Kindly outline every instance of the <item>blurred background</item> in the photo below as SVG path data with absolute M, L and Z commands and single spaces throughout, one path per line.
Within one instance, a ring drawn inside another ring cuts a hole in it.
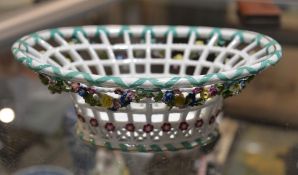
M 75 122 L 75 117 L 70 99 L 67 95 L 51 95 L 46 87 L 42 86 L 36 75 L 14 60 L 10 48 L 14 41 L 26 34 L 43 29 L 66 26 L 116 24 L 175 25 L 205 26 L 235 28 L 256 31 L 270 36 L 277 40 L 283 47 L 283 56 L 281 61 L 274 67 L 267 70 L 255 78 L 240 96 L 234 97 L 225 101 L 225 124 L 222 129 L 224 134 L 214 156 L 208 159 L 207 163 L 210 170 L 206 174 L 249 175 L 298 175 L 298 79 L 297 72 L 298 62 L 297 58 L 298 52 L 298 0 L 157 0 L 52 0 L 0 0 L 0 149 L 0 174 L 29 174 L 34 171 L 55 171 L 61 174 L 122 174 L 133 174 L 133 167 L 125 163 L 125 157 L 118 152 L 108 153 L 83 144 L 74 136 L 73 129 Z M 170 171 L 162 174 L 178 174 Z M 196 174 L 196 171 L 190 173 Z

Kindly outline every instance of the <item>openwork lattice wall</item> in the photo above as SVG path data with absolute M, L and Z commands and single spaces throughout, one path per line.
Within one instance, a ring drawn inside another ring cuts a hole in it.
M 204 145 L 217 136 L 216 127 L 216 120 L 221 113 L 222 98 L 238 94 L 245 86 L 245 82 L 252 76 L 278 61 L 281 56 L 281 49 L 278 43 L 269 37 L 252 32 L 229 29 L 223 29 L 203 27 L 165 26 L 84 26 L 86 27 L 65 28 L 42 31 L 24 37 L 14 44 L 13 51 L 17 59 L 33 70 L 41 74 L 42 81 L 49 86 L 50 91 L 60 93 L 64 91 L 71 92 L 79 116 L 78 131 L 82 138 L 94 144 L 119 149 L 145 151 L 175 150 L 185 148 L 191 148 L 197 145 Z

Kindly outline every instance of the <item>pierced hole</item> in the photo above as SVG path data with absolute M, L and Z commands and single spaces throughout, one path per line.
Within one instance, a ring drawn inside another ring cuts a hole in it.
M 73 45 L 81 42 L 76 38 L 68 37 L 67 37 L 65 38 L 64 38 L 67 42 L 69 45 Z
M 41 53 L 46 51 L 46 50 L 43 46 L 38 43 L 34 45 L 33 48 L 38 51 L 41 52 Z
M 73 38 L 71 37 L 63 37 L 64 40 L 68 43 L 70 43 L 71 42 Z
M 141 109 L 145 109 L 146 105 L 146 103 L 137 103 L 131 102 L 131 107 L 132 109 L 136 109 L 140 110 Z
M 96 66 L 89 66 L 89 68 L 92 74 L 99 75 L 99 71 L 98 73 Z
M 236 48 L 238 50 L 242 50 L 248 45 L 243 42 L 239 44 Z
M 96 44 L 103 43 L 100 37 L 98 36 L 93 35 L 95 36 L 93 37 L 88 38 L 90 43 L 92 44 Z
M 184 51 L 180 51 L 174 50 L 171 52 L 171 58 L 175 60 L 183 60 Z
M 201 70 L 201 74 L 199 75 L 204 75 L 208 73 L 209 68 L 207 67 L 203 67 Z
M 189 58 L 191 60 L 199 60 L 200 56 L 202 51 L 191 51 Z
M 199 38 L 195 41 L 195 45 L 203 45 L 207 44 L 207 39 L 205 38 L 201 39 L 203 38 Z
M 218 45 L 222 47 L 226 47 L 230 44 L 231 40 L 219 40 L 218 43 Z
M 50 57 L 49 55 L 49 58 L 60 66 L 63 67 L 63 65 L 55 55 L 51 55 Z
M 111 46 L 112 45 L 123 43 L 124 43 L 124 41 L 123 37 L 113 37 L 109 36 L 108 38 L 110 42 Z
M 85 104 L 85 100 L 83 98 L 77 94 L 75 97 L 76 101 L 80 104 Z M 82 106 L 82 108 L 83 108 L 83 107 Z
M 141 131 L 138 132 L 143 132 L 142 137 L 146 138 L 147 134 L 148 133 L 146 133 L 141 130 Z
M 95 50 L 95 51 L 100 59 L 105 60 L 109 59 L 108 52 L 105 50 Z
M 164 66 L 162 65 L 151 65 L 151 72 L 154 73 L 163 73 L 164 71 Z
M 122 134 L 123 133 L 119 130 L 116 131 L 117 136 L 121 136 Z
M 170 68 L 170 73 L 173 74 L 179 74 L 180 70 L 180 66 L 178 65 L 171 65 Z
M 146 116 L 143 114 L 133 114 L 133 118 L 134 122 L 146 122 Z
M 154 134 L 155 128 L 154 130 L 149 133 L 149 134 L 151 137 L 154 136 L 155 132 Z
M 211 40 L 213 36 L 214 35 L 210 35 L 208 38 L 204 39 L 205 46 L 206 45 L 208 45 Z M 216 42 L 215 43 L 216 45 Z
M 50 37 L 47 41 L 52 47 L 57 47 L 61 45 L 54 39 L 56 38 Z
M 91 117 L 93 118 L 94 114 L 93 116 L 93 112 L 90 108 L 86 108 L 84 109 L 86 116 Z
M 77 70 L 80 72 L 85 72 L 83 67 L 81 65 L 77 65 L 79 66 L 76 66 Z
M 103 121 L 109 121 L 109 118 L 107 113 L 105 112 L 99 112 L 100 116 L 100 119 Z
M 188 113 L 186 117 L 186 120 L 191 120 L 195 118 L 196 112 L 197 111 L 192 111 L 188 112 Z
M 128 117 L 127 113 L 114 113 L 114 119 L 119 122 L 127 122 L 128 121 Z
M 165 56 L 165 50 L 152 50 L 151 53 L 151 58 L 164 58 Z
M 141 136 L 136 139 L 139 141 L 143 141 L 143 136 L 142 138 Z
M 121 65 L 119 66 L 120 74 L 129 74 L 130 72 L 129 65 Z
M 248 52 L 249 55 L 253 55 L 252 54 L 256 53 L 262 49 L 262 47 L 261 46 L 257 46 L 255 47 Z
M 146 53 L 145 50 L 133 50 L 133 57 L 136 58 L 145 58 L 146 57 Z
M 127 139 L 127 137 L 123 135 L 123 137 L 122 135 L 120 140 L 122 141 L 126 141 Z
M 92 59 L 88 50 L 86 49 L 82 49 L 84 50 L 77 50 L 78 54 L 85 60 L 92 60 Z
M 168 118 L 169 122 L 178 122 L 180 120 L 181 114 L 179 113 L 170 113 L 169 116 L 169 120 Z
M 155 43 L 160 44 L 168 43 L 167 42 L 167 38 L 165 37 L 156 37 L 152 39 Z
M 153 103 L 152 106 L 153 110 L 158 109 L 164 109 L 166 106 L 166 104 L 162 103 Z
M 173 134 L 171 134 L 170 137 L 170 139 L 175 139 L 175 135 Z
M 230 61 L 228 60 L 232 60 L 230 59 L 235 55 L 231 53 L 227 53 L 222 61 L 223 64 L 226 64 Z
M 131 137 L 132 136 L 131 132 L 127 132 L 125 133 L 127 137 Z
M 215 58 L 217 57 L 217 53 L 211 53 L 213 52 L 209 53 L 206 59 L 206 60 L 210 62 L 214 62 Z
M 125 50 L 114 50 L 114 54 L 116 59 L 119 60 L 123 60 L 128 58 L 127 53 L 127 51 Z
M 160 140 L 159 137 L 160 136 L 155 136 L 153 140 L 156 141 Z
M 193 75 L 195 70 L 195 66 L 188 66 L 186 69 L 186 75 Z
M 161 123 L 163 120 L 163 114 L 154 114 L 150 117 L 153 117 L 151 118 L 153 123 Z
M 145 71 L 145 65 L 141 65 L 137 64 L 134 66 L 136 66 L 135 71 L 136 69 L 136 73 L 144 73 Z
M 75 61 L 72 57 L 69 51 L 61 51 L 60 53 L 68 60 L 71 62 L 74 62 Z
M 105 74 L 108 75 L 113 75 L 112 67 L 110 66 L 104 66 Z
M 173 39 L 173 43 L 185 43 L 185 44 L 189 42 L 189 37 L 176 37 L 174 38 Z
M 133 36 L 129 39 L 131 39 L 131 43 L 134 44 L 146 43 L 145 42 L 145 41 L 142 37 L 138 36 Z

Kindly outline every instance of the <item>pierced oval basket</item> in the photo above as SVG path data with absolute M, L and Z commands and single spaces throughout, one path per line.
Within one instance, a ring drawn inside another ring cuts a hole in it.
M 281 56 L 281 47 L 277 42 L 268 36 L 248 31 L 203 27 L 169 26 L 84 26 L 76 27 L 60 28 L 40 31 L 21 38 L 12 46 L 12 52 L 17 60 L 39 74 L 41 81 L 54 93 L 69 92 L 72 97 L 78 115 L 77 132 L 82 139 L 92 144 L 110 149 L 119 149 L 123 151 L 175 151 L 181 149 L 190 149 L 199 145 L 202 149 L 215 142 L 219 136 L 217 128 L 222 111 L 222 99 L 228 97 L 239 94 L 253 76 L 277 62 Z

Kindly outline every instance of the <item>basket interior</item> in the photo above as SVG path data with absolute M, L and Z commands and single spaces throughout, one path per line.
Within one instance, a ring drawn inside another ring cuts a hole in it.
M 266 59 L 271 56 L 266 48 L 261 46 L 258 42 L 250 39 L 242 38 L 238 35 L 223 36 L 216 33 L 210 34 L 200 34 L 193 32 L 167 32 L 167 33 L 155 31 L 156 32 L 148 31 L 143 33 L 126 30 L 122 33 L 118 31 L 109 33 L 101 31 L 97 34 L 91 32 L 87 34 L 83 31 L 77 30 L 74 35 L 66 32 L 61 35 L 56 33 L 50 37 L 43 37 L 41 33 L 38 36 L 38 42 L 34 42 L 29 48 L 28 56 L 35 58 L 41 62 L 47 63 L 61 68 L 67 70 L 73 70 L 96 75 L 107 75 L 125 77 L 143 77 L 147 76 L 154 77 L 169 77 L 174 75 L 185 76 L 202 75 L 210 73 L 216 73 L 254 64 Z

